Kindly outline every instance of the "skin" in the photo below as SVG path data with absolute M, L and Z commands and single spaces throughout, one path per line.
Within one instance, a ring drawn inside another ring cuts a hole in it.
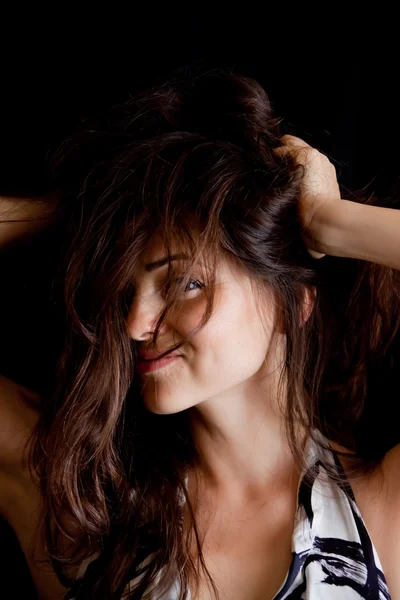
M 21 469 L 21 462 L 22 452 L 30 433 L 38 418 L 40 399 L 38 395 L 10 380 L 0 375 L 0 514 L 11 526 L 14 531 L 24 555 L 40 600 L 62 600 L 67 590 L 60 583 L 50 567 L 45 569 L 32 560 L 29 550 L 33 542 L 35 560 L 42 560 L 49 559 L 44 544 L 43 530 L 40 526 L 41 522 L 42 499 L 37 487 L 33 482 L 27 469 Z M 39 536 L 34 540 L 34 534 L 39 526 Z

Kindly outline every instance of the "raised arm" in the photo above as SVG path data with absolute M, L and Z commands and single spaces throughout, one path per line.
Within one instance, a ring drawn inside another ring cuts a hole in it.
M 327 157 L 297 137 L 285 135 L 282 139 L 283 145 L 276 151 L 284 156 L 289 155 L 304 168 L 304 173 L 301 197 L 299 201 L 299 215 L 305 230 L 305 240 L 310 252 L 317 258 L 326 254 L 339 257 L 359 259 L 379 264 L 396 269 L 400 269 L 400 210 L 373 206 L 341 199 L 335 169 Z

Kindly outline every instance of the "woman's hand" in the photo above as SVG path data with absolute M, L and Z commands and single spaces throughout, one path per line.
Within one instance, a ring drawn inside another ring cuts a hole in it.
M 290 135 L 286 135 L 281 138 L 282 146 L 275 151 L 283 156 L 290 155 L 296 163 L 304 167 L 304 175 L 302 180 L 301 191 L 298 208 L 299 217 L 304 228 L 304 239 L 310 254 L 316 259 L 325 256 L 322 245 L 322 236 L 317 215 L 322 206 L 326 207 L 326 203 L 332 203 L 341 199 L 340 191 L 334 166 L 326 156 L 299 138 Z

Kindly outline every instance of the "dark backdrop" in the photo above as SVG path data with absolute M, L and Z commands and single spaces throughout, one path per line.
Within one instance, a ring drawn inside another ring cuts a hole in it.
M 294 132 L 317 145 L 339 163 L 341 184 L 357 189 L 374 180 L 374 189 L 386 193 L 398 176 L 398 139 L 399 135 L 398 108 L 400 99 L 398 70 L 399 54 L 387 14 L 383 27 L 373 21 L 371 31 L 359 20 L 349 24 L 347 14 L 331 16 L 315 21 L 317 15 L 291 15 L 292 8 L 272 16 L 265 7 L 263 14 L 245 14 L 187 18 L 159 14 L 155 7 L 152 15 L 142 16 L 114 15 L 107 26 L 94 21 L 82 23 L 79 14 L 60 17 L 56 25 L 29 27 L 29 23 L 9 35 L 5 26 L 1 37 L 0 154 L 0 193 L 40 194 L 45 187 L 44 157 L 48 144 L 59 140 L 80 117 L 112 102 L 122 100 L 176 68 L 193 63 L 207 67 L 228 66 L 259 79 L 268 91 L 278 113 L 286 119 Z

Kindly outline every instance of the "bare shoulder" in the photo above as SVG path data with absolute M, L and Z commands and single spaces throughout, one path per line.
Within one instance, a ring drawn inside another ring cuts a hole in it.
M 3 376 L 0 376 L 0 474 L 2 477 L 7 476 L 16 476 L 21 468 L 21 460 L 24 447 L 39 417 L 40 400 L 40 396 L 32 391 Z
M 388 494 L 396 503 L 400 500 L 400 444 L 398 444 L 387 452 L 383 460 L 382 469 Z M 400 517 L 400 509 L 399 511 L 399 519 Z
M 381 540 L 379 552 L 381 560 L 392 596 L 392 598 L 400 598 L 400 572 L 399 568 L 400 560 L 400 546 L 398 542 L 400 538 L 400 444 L 399 444 L 388 451 L 383 460 L 382 466 L 384 491 L 380 508 L 381 514 L 386 516 L 382 518 L 382 522 L 385 539 Z
M 400 545 L 398 541 L 400 537 L 400 443 L 387 452 L 379 466 L 369 473 L 357 478 L 349 478 L 356 502 L 378 555 L 385 575 L 392 598 L 400 598 Z M 346 451 L 345 448 L 332 443 L 332 447 L 337 450 Z M 346 463 L 341 456 L 341 461 L 347 473 Z
M 400 537 L 400 443 L 386 453 L 380 465 L 371 473 L 355 481 L 351 479 L 351 484 L 355 493 L 357 503 L 361 509 L 363 516 L 366 516 L 371 525 L 381 529 L 382 533 L 397 530 L 396 538 Z M 400 563 L 400 545 L 398 551 L 398 557 Z M 384 535 L 387 544 L 389 539 Z
M 36 588 L 39 598 L 45 600 L 62 600 L 67 590 L 59 581 L 52 568 L 48 564 L 49 559 L 45 544 L 44 532 L 41 528 L 43 503 L 40 491 L 27 474 L 21 471 L 21 463 L 22 453 L 28 439 L 39 417 L 40 403 L 40 396 L 32 391 L 0 375 L 0 513 L 10 525 L 14 531 L 24 554 Z M 43 566 L 40 561 L 48 561 Z
M 400 598 L 400 571 L 398 567 L 400 563 L 400 546 L 398 542 L 400 538 L 400 443 L 386 453 L 380 467 L 371 475 L 359 484 L 352 483 L 357 503 L 363 517 L 372 540 L 379 556 L 392 598 Z

